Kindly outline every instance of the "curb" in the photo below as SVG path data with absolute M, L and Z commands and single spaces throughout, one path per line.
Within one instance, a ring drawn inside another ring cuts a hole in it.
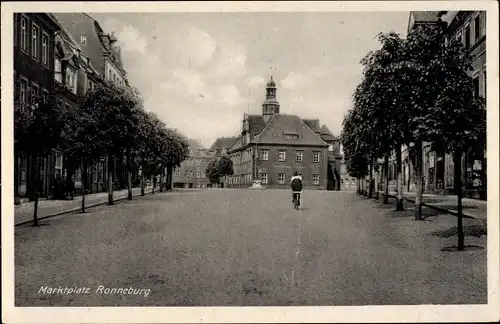
M 76 213 L 81 211 L 81 207 L 77 207 L 79 208 L 75 208 L 68 210 L 62 211 L 44 216 L 37 219 L 39 221 L 41 220 L 50 218 L 67 214 L 71 214 Z M 106 202 L 96 203 L 91 205 L 85 206 L 85 209 L 101 206 L 106 205 L 108 204 L 107 200 Z M 25 225 L 33 222 L 35 220 L 31 219 L 30 220 L 24 221 L 17 223 L 14 224 L 15 228 L 17 226 Z M 128 197 L 124 197 L 122 198 L 115 199 L 114 198 L 113 203 L 122 201 L 127 200 Z M 140 193 L 136 195 L 131 196 L 134 197 L 141 197 Z M 145 192 L 145 195 L 153 193 L 150 190 L 149 192 Z
M 426 203 L 422 203 L 422 206 L 425 206 L 432 209 L 442 212 L 458 217 L 458 212 L 453 211 L 448 209 L 436 206 Z M 477 219 L 481 220 L 481 218 L 478 218 L 474 216 L 462 212 L 462 216 L 463 218 L 472 219 Z M 403 197 L 403 199 L 409 202 L 414 203 L 415 203 L 415 201 L 407 197 Z M 387 195 L 392 198 L 397 198 L 397 196 L 391 194 Z M 384 195 L 384 193 L 380 192 L 379 193 L 380 195 Z

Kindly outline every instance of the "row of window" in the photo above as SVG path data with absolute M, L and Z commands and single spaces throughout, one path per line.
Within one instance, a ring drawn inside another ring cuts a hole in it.
M 201 170 L 202 171 L 198 170 L 196 172 L 196 178 L 203 178 L 207 175 L 205 175 L 205 171 Z M 184 176 L 187 177 L 192 177 L 193 175 L 193 170 L 188 170 L 190 171 L 186 171 Z M 181 177 L 181 171 L 180 169 L 176 169 L 174 173 L 176 177 L 177 176 Z
M 36 83 L 29 80 L 21 74 L 19 77 L 19 87 L 14 87 L 15 90 L 19 89 L 18 97 L 19 101 L 26 110 L 30 106 L 35 105 L 37 100 L 40 100 L 44 102 L 48 100 L 49 96 L 49 91 L 46 89 L 41 87 Z M 63 107 L 62 106 L 63 111 L 67 111 L 72 108 L 69 104 L 65 103 Z
M 295 154 L 295 161 L 298 162 L 303 162 L 303 152 L 298 150 Z M 266 150 L 262 150 L 261 153 L 261 160 L 265 161 L 269 160 L 269 152 Z M 286 151 L 279 151 L 278 154 L 278 161 L 286 161 Z M 313 162 L 315 163 L 319 163 L 320 161 L 320 152 L 313 152 Z
M 19 35 L 19 48 L 25 53 L 32 56 L 33 59 L 40 62 L 47 67 L 49 66 L 49 57 L 50 35 L 44 31 L 33 21 L 30 23 L 29 17 L 21 13 L 19 31 L 17 25 L 17 16 L 15 16 L 14 25 L 14 46 L 17 46 L 17 40 Z
M 470 47 L 478 42 L 481 37 L 485 35 L 485 30 L 486 24 L 485 17 L 482 13 L 478 13 L 472 20 L 465 23 L 463 27 L 457 31 L 454 38 L 461 42 L 466 48 L 470 48 Z
M 286 184 L 286 177 L 285 173 L 278 173 L 277 176 L 277 180 L 278 184 Z M 268 177 L 268 173 L 261 173 L 260 175 L 260 179 L 263 184 L 268 184 L 269 179 Z M 319 185 L 320 183 L 320 178 L 319 174 L 313 174 L 313 178 L 312 179 L 313 185 Z

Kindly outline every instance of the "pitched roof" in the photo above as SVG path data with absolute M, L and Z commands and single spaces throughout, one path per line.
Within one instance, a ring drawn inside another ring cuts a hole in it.
M 101 41 L 99 35 L 105 34 L 97 20 L 84 13 L 57 12 L 52 14 L 61 26 L 62 25 L 67 33 L 74 37 L 75 40 L 80 40 L 83 35 L 86 39 L 86 44 L 80 46 L 85 56 L 90 58 L 93 66 L 100 74 L 104 75 L 104 53 L 111 51 L 116 58 L 115 63 L 119 68 L 123 69 L 120 50 L 117 50 L 117 45 L 111 46 Z
M 318 133 L 320 130 L 320 124 L 319 119 L 303 119 L 303 120 L 314 132 Z
M 248 115 L 250 135 L 254 135 L 259 134 L 264 128 L 266 124 L 262 115 Z
M 326 125 L 323 125 L 320 130 L 320 135 L 323 140 L 332 141 L 330 140 L 335 140 L 336 138 L 328 128 Z
M 220 137 L 213 143 L 210 149 L 210 150 L 215 151 L 218 149 L 222 151 L 224 149 L 228 149 L 240 138 L 238 137 Z
M 293 115 L 287 115 L 277 114 L 270 120 L 262 132 L 255 137 L 254 142 L 259 143 L 285 144 L 292 145 L 313 145 L 328 146 L 300 117 Z
M 411 13 L 413 16 L 415 22 L 436 22 L 438 19 L 439 11 L 412 11 Z
M 188 144 L 190 152 L 190 156 L 196 157 L 200 157 L 206 155 L 206 150 L 203 146 L 198 140 L 192 139 L 187 139 Z
M 242 137 L 243 136 L 239 136 L 235 142 L 234 141 L 233 145 L 228 148 L 229 149 L 233 151 L 234 150 L 236 150 L 243 146 Z

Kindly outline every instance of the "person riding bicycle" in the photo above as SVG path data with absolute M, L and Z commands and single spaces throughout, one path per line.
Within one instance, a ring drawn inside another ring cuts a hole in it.
M 295 202 L 297 198 L 298 206 L 300 206 L 300 195 L 302 192 L 302 179 L 301 175 L 298 174 L 298 172 L 294 172 L 294 174 L 291 179 L 290 184 L 290 185 L 292 189 L 292 198 L 293 198 L 292 202 L 296 203 Z

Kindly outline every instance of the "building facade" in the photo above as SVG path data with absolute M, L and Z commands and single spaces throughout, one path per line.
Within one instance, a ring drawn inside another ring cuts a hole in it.
M 340 190 L 340 165 L 339 142 L 324 124 L 321 128 L 318 119 L 303 119 L 294 115 L 280 114 L 280 105 L 276 96 L 277 88 L 272 76 L 266 87 L 266 97 L 262 105 L 262 115 L 256 115 L 244 114 L 241 134 L 227 152 L 233 163 L 233 175 L 226 177 L 226 186 L 233 188 L 242 188 L 251 186 L 256 179 L 260 180 L 263 186 L 270 188 L 289 188 L 290 179 L 295 172 L 302 174 L 304 185 L 306 189 L 335 190 Z
M 209 163 L 217 159 L 210 151 L 206 149 L 197 141 L 192 139 L 188 139 L 189 147 L 189 155 L 187 159 L 182 162 L 180 166 L 173 171 L 173 188 L 206 188 L 210 186 L 210 182 L 205 171 Z
M 60 69 L 60 76 L 56 75 L 56 84 L 62 84 L 62 94 L 68 108 L 74 105 L 73 99 L 83 96 L 86 92 L 102 82 L 110 82 L 120 86 L 129 86 L 121 55 L 121 50 L 113 33 L 105 33 L 99 22 L 86 13 L 55 13 L 54 16 L 62 27 L 61 43 L 56 52 L 57 65 Z M 108 157 L 102 157 L 100 161 L 89 167 L 87 178 L 89 182 L 87 190 L 91 192 L 99 192 L 107 190 Z M 123 159 L 116 158 L 114 162 L 115 167 L 114 174 L 114 188 L 124 188 L 126 184 L 126 170 Z M 81 168 L 76 168 L 73 177 L 77 191 L 82 191 Z
M 410 12 L 408 32 L 420 24 L 434 24 L 439 21 L 447 22 L 447 40 L 454 39 L 461 41 L 465 48 L 469 50 L 474 59 L 472 63 L 473 70 L 469 72 L 474 82 L 474 96 L 486 98 L 486 11 L 430 11 L 426 12 Z M 454 165 L 452 156 L 441 152 L 435 152 L 431 150 L 430 143 L 424 143 L 422 154 L 423 158 L 424 191 L 439 194 L 449 194 L 454 192 Z M 464 155 L 462 161 L 462 178 L 464 185 L 464 196 L 472 198 L 486 199 L 486 151 L 478 153 L 471 151 Z M 411 192 L 416 191 L 416 181 L 412 158 L 407 147 L 403 146 L 402 151 L 403 171 L 403 185 L 405 190 Z M 390 181 L 389 190 L 396 190 L 396 160 L 393 155 L 390 160 L 388 176 Z
M 54 90 L 54 48 L 55 34 L 61 29 L 57 22 L 50 14 L 42 13 L 15 13 L 13 18 L 14 34 L 14 102 L 22 107 L 24 113 L 30 114 L 37 100 L 46 100 Z M 15 155 L 15 170 L 14 175 L 16 204 L 20 201 L 21 196 L 33 198 L 34 194 L 35 168 L 35 162 L 28 158 Z M 54 158 L 49 157 L 43 160 L 39 173 L 41 184 L 41 196 L 47 195 L 50 187 L 50 179 L 54 176 L 56 169 Z

